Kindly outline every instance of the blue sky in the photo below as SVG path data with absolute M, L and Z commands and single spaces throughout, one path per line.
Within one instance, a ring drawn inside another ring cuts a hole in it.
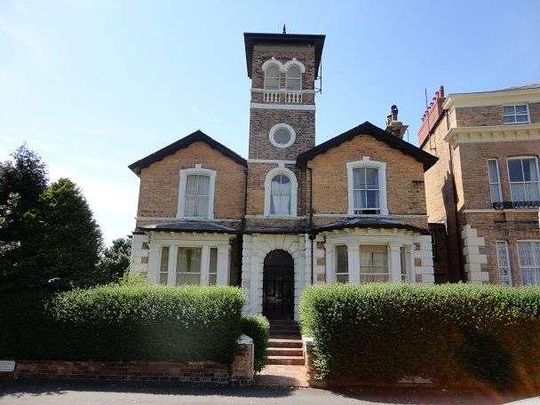
M 317 143 L 367 120 L 381 127 L 391 104 L 399 105 L 401 120 L 410 124 L 409 140 L 414 143 L 424 107 L 424 87 L 430 95 L 443 83 L 448 93 L 487 90 L 540 81 L 540 2 L 536 0 L 509 2 L 483 1 L 283 1 L 240 1 L 30 0 L 0 0 L 0 159 L 4 161 L 13 150 L 24 142 L 41 154 L 49 166 L 52 180 L 67 175 L 81 186 L 103 230 L 107 242 L 130 233 L 134 226 L 139 179 L 127 169 L 127 165 L 199 128 L 245 157 L 247 153 L 249 91 L 242 32 L 279 32 L 285 22 L 290 33 L 327 34 L 323 56 L 323 93 L 317 97 Z

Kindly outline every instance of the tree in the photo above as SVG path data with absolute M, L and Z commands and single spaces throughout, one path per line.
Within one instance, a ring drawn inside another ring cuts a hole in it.
M 131 240 L 128 238 L 120 238 L 113 240 L 112 245 L 104 249 L 99 262 L 98 266 L 100 273 L 102 283 L 116 282 L 121 278 L 122 278 L 129 268 L 131 252 Z
M 46 166 L 39 155 L 22 145 L 11 155 L 13 160 L 0 163 L 0 285 L 5 288 L 11 288 L 14 284 L 20 285 L 25 283 L 20 277 L 27 270 L 26 266 L 35 256 L 35 248 L 41 233 L 42 224 L 36 214 L 41 207 L 40 196 L 47 187 L 47 171 Z
M 62 178 L 49 186 L 41 196 L 42 208 L 40 215 L 44 223 L 45 230 L 40 250 L 38 254 L 41 265 L 40 277 L 42 282 L 55 277 L 59 278 L 65 286 L 74 287 L 84 287 L 99 284 L 99 272 L 97 266 L 102 245 L 102 237 L 101 232 L 86 201 L 79 188 L 70 179 Z

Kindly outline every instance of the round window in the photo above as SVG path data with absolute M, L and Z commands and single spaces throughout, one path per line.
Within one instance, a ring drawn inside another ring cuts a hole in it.
M 295 133 L 293 129 L 290 125 L 286 124 L 276 124 L 270 131 L 270 140 L 273 145 L 280 148 L 284 148 L 288 147 L 294 143 L 295 137 Z

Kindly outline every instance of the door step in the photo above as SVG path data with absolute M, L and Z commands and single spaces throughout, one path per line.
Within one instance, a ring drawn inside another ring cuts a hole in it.
M 268 356 L 267 364 L 274 365 L 303 365 L 305 364 L 304 357 L 302 356 Z

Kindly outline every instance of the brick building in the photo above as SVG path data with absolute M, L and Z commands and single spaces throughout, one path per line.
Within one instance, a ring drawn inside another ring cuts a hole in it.
M 449 249 L 445 252 L 439 245 L 440 257 L 436 257 L 436 266 L 453 281 L 461 279 L 476 282 L 488 282 L 518 285 L 540 283 L 540 235 L 538 209 L 540 205 L 540 191 L 538 157 L 540 153 L 540 84 L 493 91 L 444 95 L 444 88 L 440 88 L 426 112 L 418 135 L 420 146 L 423 150 L 438 157 L 437 163 L 426 172 L 427 209 L 430 223 L 442 224 L 443 232 L 436 240 Z
M 133 237 L 132 272 L 146 274 L 150 281 L 166 284 L 241 285 L 248 298 L 246 313 L 262 313 L 273 319 L 297 319 L 299 297 L 304 287 L 310 283 L 389 281 L 433 282 L 432 242 L 428 230 L 423 173 L 435 163 L 436 158 L 401 139 L 405 127 L 397 119 L 397 109 L 389 116 L 387 131 L 365 122 L 317 146 L 315 133 L 316 95 L 315 89 L 325 36 L 321 35 L 303 35 L 246 33 L 244 37 L 248 75 L 251 80 L 249 155 L 247 160 L 203 133 L 198 131 L 134 163 L 129 167 L 141 178 L 136 228 Z

